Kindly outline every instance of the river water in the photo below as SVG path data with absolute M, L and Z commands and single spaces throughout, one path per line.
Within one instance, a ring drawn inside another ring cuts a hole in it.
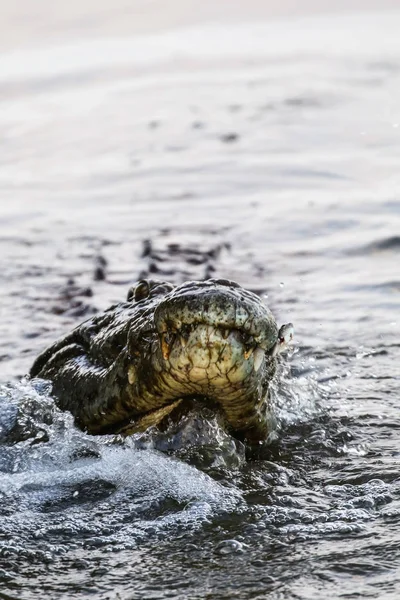
M 98 38 L 4 52 L 0 56 L 0 278 L 2 291 L 0 333 L 0 598 L 227 599 L 399 598 L 400 591 L 400 420 L 399 416 L 400 362 L 400 12 L 295 18 L 283 21 L 201 26 L 131 38 Z M 125 297 L 129 284 L 146 275 L 178 282 L 215 275 L 230 278 L 264 296 L 279 324 L 293 321 L 297 343 L 282 363 L 272 396 L 277 429 L 258 450 L 249 451 L 224 433 L 210 414 L 193 415 L 180 424 L 179 434 L 161 437 L 151 432 L 122 441 L 108 436 L 94 438 L 75 429 L 70 416 L 55 409 L 47 383 L 23 379 L 37 353 L 92 314 Z

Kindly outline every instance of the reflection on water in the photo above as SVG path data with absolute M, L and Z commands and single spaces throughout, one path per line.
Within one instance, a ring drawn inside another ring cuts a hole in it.
M 7 598 L 61 597 L 136 598 L 247 598 L 396 597 L 399 586 L 398 392 L 399 388 L 399 241 L 400 71 L 399 14 L 324 18 L 223 29 L 215 27 L 124 41 L 101 40 L 0 56 L 0 192 L 2 316 L 0 323 L 0 368 L 4 384 L 0 396 L 0 592 Z M 280 323 L 294 321 L 297 343 L 273 391 L 274 435 L 258 449 L 246 449 L 223 432 L 210 414 L 193 415 L 171 437 L 148 434 L 123 441 L 111 437 L 93 438 L 74 429 L 70 416 L 55 410 L 46 384 L 19 382 L 40 350 L 83 319 L 124 297 L 131 282 L 142 275 L 177 281 L 214 276 L 229 277 L 263 295 Z

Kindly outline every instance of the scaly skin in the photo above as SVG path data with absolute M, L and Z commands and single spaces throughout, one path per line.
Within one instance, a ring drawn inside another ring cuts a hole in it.
M 61 409 L 70 411 L 81 428 L 95 434 L 117 432 L 127 435 L 160 423 L 185 405 L 185 399 L 208 403 L 223 414 L 228 428 L 241 438 L 253 441 L 263 439 L 268 433 L 268 387 L 276 366 L 275 353 L 282 341 L 272 314 L 259 297 L 231 281 L 213 279 L 203 282 L 188 282 L 177 287 L 165 282 L 141 281 L 129 292 L 127 301 L 111 307 L 104 313 L 88 320 L 41 354 L 32 367 L 30 376 L 51 380 L 53 392 Z

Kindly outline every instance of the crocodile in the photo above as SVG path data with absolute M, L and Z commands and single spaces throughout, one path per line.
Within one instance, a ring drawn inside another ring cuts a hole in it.
M 63 410 L 71 412 L 77 426 L 91 434 L 111 434 L 130 435 L 164 423 L 183 411 L 203 403 L 219 413 L 227 429 L 239 439 L 255 443 L 266 438 L 270 429 L 269 406 L 270 383 L 276 371 L 277 355 L 293 337 L 293 325 L 288 323 L 279 329 L 271 312 L 259 296 L 232 281 L 224 279 L 210 279 L 203 281 L 189 281 L 177 286 L 167 282 L 154 280 L 141 280 L 129 290 L 126 301 L 114 305 L 101 314 L 91 317 L 39 355 L 30 371 L 30 377 L 49 380 L 58 406 Z

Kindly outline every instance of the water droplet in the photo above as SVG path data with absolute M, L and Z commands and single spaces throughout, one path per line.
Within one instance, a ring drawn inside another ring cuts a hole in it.
M 217 545 L 215 549 L 215 553 L 223 555 L 232 553 L 241 552 L 244 550 L 245 545 L 237 540 L 233 539 L 229 539 L 221 542 Z
M 282 282 L 281 281 L 279 285 L 281 288 L 284 287 L 284 283 Z

